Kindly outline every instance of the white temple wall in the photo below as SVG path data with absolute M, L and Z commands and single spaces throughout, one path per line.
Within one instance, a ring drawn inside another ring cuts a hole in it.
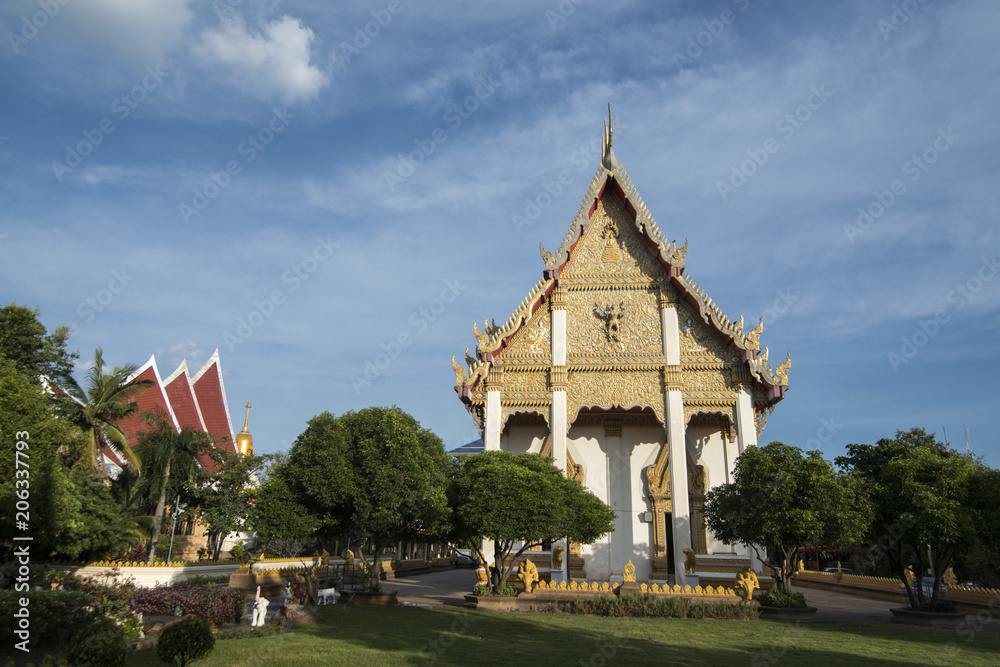
M 686 440 L 689 455 L 695 464 L 704 466 L 707 473 L 707 481 L 706 490 L 710 490 L 720 485 L 728 483 L 729 469 L 727 458 L 727 440 L 718 427 L 700 426 L 688 427 L 686 434 Z M 734 548 L 719 541 L 711 531 L 707 529 L 706 534 L 707 549 L 708 553 L 734 553 Z
M 540 453 L 548 432 L 547 427 L 543 425 L 531 426 L 508 426 L 501 437 L 501 450 L 515 454 L 528 453 Z

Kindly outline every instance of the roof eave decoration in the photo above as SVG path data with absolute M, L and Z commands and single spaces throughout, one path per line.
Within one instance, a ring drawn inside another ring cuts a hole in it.
M 557 251 L 549 253 L 540 242 L 539 248 L 544 264 L 543 278 L 502 326 L 484 326 L 484 332 L 474 323 L 473 332 L 477 340 L 477 360 L 470 362 L 467 370 L 452 360 L 452 368 L 456 376 L 455 392 L 467 403 L 476 384 L 488 375 L 494 356 L 521 327 L 527 324 L 558 282 L 561 271 L 569 261 L 577 242 L 581 239 L 606 188 L 610 184 L 621 198 L 637 229 L 658 252 L 658 256 L 671 280 L 687 303 L 696 309 L 701 319 L 729 339 L 732 346 L 743 352 L 752 376 L 769 391 L 769 404 L 781 401 L 788 386 L 788 373 L 791 365 L 790 356 L 775 370 L 768 364 L 766 354 L 760 355 L 760 337 L 763 331 L 763 319 L 750 331 L 744 333 L 744 319 L 742 314 L 738 322 L 732 321 L 685 271 L 685 261 L 689 246 L 688 240 L 679 248 L 675 241 L 668 242 L 613 151 L 613 129 L 609 104 L 609 119 L 605 123 L 602 158 L 572 222 Z

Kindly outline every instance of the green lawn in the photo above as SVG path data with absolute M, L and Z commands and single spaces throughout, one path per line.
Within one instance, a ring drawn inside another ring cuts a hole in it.
M 562 615 L 465 612 L 459 609 L 399 608 L 349 608 L 329 606 L 319 608 L 327 622 L 299 627 L 294 632 L 270 638 L 220 641 L 208 660 L 195 664 L 206 667 L 222 665 L 258 666 L 345 665 L 352 666 L 410 664 L 462 665 L 495 663 L 565 665 L 726 665 L 808 665 L 818 667 L 841 665 L 997 665 L 1000 660 L 1000 628 L 952 631 L 925 630 L 890 624 L 866 625 L 817 623 L 794 626 L 765 622 L 604 618 Z M 129 667 L 160 664 L 152 650 L 131 657 Z

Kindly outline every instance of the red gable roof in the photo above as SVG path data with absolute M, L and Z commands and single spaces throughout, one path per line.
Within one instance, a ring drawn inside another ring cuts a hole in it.
M 214 354 L 198 372 L 192 380 L 195 395 L 201 411 L 202 418 L 209 433 L 215 438 L 216 446 L 235 453 L 235 439 L 230 417 L 223 383 L 218 349 Z
M 222 377 L 218 349 L 198 372 L 192 380 L 189 376 L 185 360 L 164 382 L 160 377 L 154 356 L 131 376 L 130 381 L 148 380 L 151 384 L 131 398 L 138 404 L 138 410 L 117 423 L 127 435 L 129 447 L 134 447 L 140 434 L 149 428 L 141 418 L 145 412 L 159 412 L 178 430 L 185 427 L 206 431 L 214 438 L 216 447 L 235 452 L 234 439 Z M 199 461 L 206 470 L 215 470 L 211 459 L 205 454 Z M 119 458 L 105 446 L 104 453 L 116 465 L 121 465 Z

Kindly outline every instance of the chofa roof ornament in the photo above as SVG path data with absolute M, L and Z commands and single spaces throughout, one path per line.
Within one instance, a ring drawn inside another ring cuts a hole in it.
M 613 151 L 613 130 L 611 108 L 609 102 L 608 107 L 609 115 L 608 119 L 605 123 L 604 136 L 604 144 L 602 150 L 602 165 L 609 171 L 614 171 L 618 163 Z

